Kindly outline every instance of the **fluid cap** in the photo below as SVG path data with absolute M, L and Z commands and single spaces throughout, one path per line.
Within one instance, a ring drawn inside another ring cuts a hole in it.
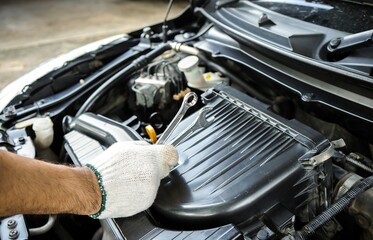
M 187 56 L 178 62 L 178 67 L 181 72 L 183 72 L 190 87 L 202 90 L 205 90 L 208 86 L 205 80 L 204 79 L 203 75 L 198 66 L 199 60 L 200 59 L 196 56 Z
M 197 67 L 198 67 L 199 59 L 197 56 L 188 56 L 179 61 L 178 66 L 179 70 L 183 72 L 190 71 Z

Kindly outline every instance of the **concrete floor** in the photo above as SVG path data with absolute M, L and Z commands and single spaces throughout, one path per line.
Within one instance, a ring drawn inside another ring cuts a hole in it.
M 10 1 L 0 0 L 0 89 L 10 82 L 28 72 L 40 64 L 54 57 L 90 42 L 109 36 L 132 31 L 163 20 L 165 14 L 168 1 L 134 0 L 51 0 L 14 0 Z M 176 16 L 189 2 L 185 1 L 176 1 L 170 14 L 170 18 Z

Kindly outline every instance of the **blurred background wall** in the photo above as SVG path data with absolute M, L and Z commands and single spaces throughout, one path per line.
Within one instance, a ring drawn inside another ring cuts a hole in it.
M 10 82 L 28 72 L 45 61 L 83 45 L 106 37 L 139 29 L 145 26 L 162 21 L 166 12 L 168 1 L 136 0 L 10 0 L 0 0 L 0 89 Z M 187 0 L 174 2 L 170 15 L 170 19 L 177 15 L 188 4 Z

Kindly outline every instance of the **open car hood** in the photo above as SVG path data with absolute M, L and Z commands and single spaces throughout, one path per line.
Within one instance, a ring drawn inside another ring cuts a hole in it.
M 25 75 L 17 79 L 8 85 L 0 91 L 0 111 L 3 111 L 6 106 L 18 95 L 23 94 L 21 93 L 27 91 L 27 87 L 33 84 L 49 73 L 59 69 L 65 65 L 69 62 L 83 56 L 83 55 L 88 53 L 93 52 L 104 46 L 114 42 L 119 39 L 123 39 L 127 38 L 126 35 L 117 35 L 115 36 L 109 37 L 86 45 L 60 56 L 41 64 L 41 65 Z

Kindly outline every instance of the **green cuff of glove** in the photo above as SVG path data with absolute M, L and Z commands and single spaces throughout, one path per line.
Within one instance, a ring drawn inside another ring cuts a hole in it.
M 97 219 L 105 209 L 106 205 L 106 197 L 107 197 L 105 189 L 103 185 L 103 182 L 101 174 L 100 174 L 94 166 L 90 164 L 86 164 L 86 166 L 92 170 L 96 176 L 98 180 L 99 187 L 101 191 L 102 200 L 101 202 L 101 206 L 100 210 L 97 213 L 90 215 L 89 216 L 95 219 Z

